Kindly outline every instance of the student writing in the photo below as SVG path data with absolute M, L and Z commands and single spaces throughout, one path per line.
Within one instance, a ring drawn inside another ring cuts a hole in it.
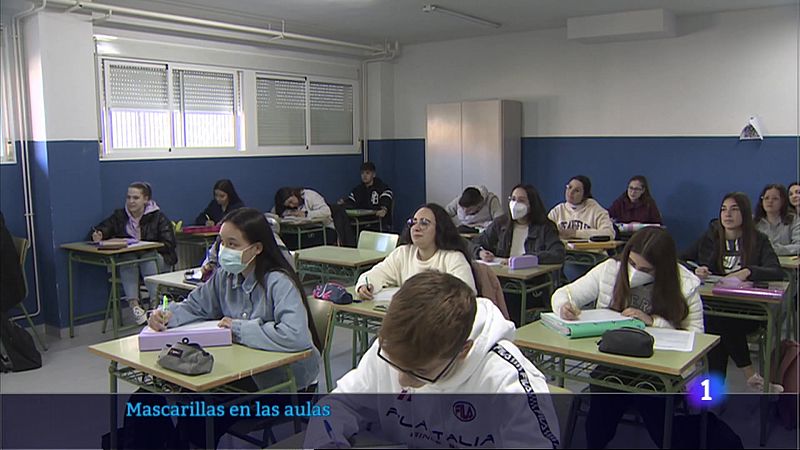
M 393 297 L 376 340 L 355 368 L 338 381 L 337 387 L 331 395 L 321 401 L 332 406 L 327 428 L 322 420 L 311 420 L 305 447 L 326 447 L 346 445 L 347 439 L 371 422 L 378 422 L 381 438 L 415 447 L 461 446 L 465 443 L 502 448 L 557 448 L 559 432 L 556 415 L 549 397 L 545 378 L 514 344 L 514 327 L 488 299 L 476 298 L 473 288 L 450 274 L 428 271 L 412 276 Z M 450 394 L 472 394 L 493 394 L 467 397 L 470 406 L 455 409 Z M 415 424 L 426 423 L 413 433 L 402 423 L 411 420 Z M 374 394 L 363 400 L 361 396 L 339 396 L 339 394 L 357 393 Z M 432 393 L 440 395 L 414 395 Z
M 695 261 L 699 266 L 694 272 L 703 280 L 712 274 L 737 278 L 742 281 L 748 280 L 755 281 L 781 280 L 784 276 L 778 260 L 766 235 L 755 229 L 750 202 L 745 193 L 735 192 L 724 196 L 720 209 L 719 220 L 712 222 L 708 230 L 689 251 L 685 253 L 683 259 Z M 757 321 L 720 317 L 707 317 L 706 322 L 706 332 L 720 335 L 720 345 L 715 346 L 709 353 L 709 361 L 710 371 L 718 373 L 725 378 L 729 356 L 744 374 L 750 388 L 757 391 L 763 389 L 764 378 L 756 372 L 751 361 L 746 336 L 757 329 L 760 325 Z M 779 391 L 783 388 L 775 384 L 770 390 Z
M 130 184 L 127 190 L 125 207 L 114 211 L 111 215 L 92 229 L 91 238 L 95 242 L 111 238 L 131 238 L 144 241 L 160 242 L 164 245 L 157 250 L 157 261 L 149 261 L 118 266 L 124 293 L 137 323 L 144 324 L 147 319 L 139 298 L 139 279 L 165 271 L 177 263 L 176 244 L 173 225 L 152 198 L 152 189 L 148 182 L 135 182 Z M 156 286 L 146 283 L 150 300 L 156 298 Z M 130 261 L 138 256 L 129 253 L 120 256 L 120 261 Z
M 214 198 L 210 201 L 206 208 L 199 214 L 195 220 L 195 225 L 200 225 L 213 226 L 219 223 L 225 215 L 231 211 L 244 207 L 244 204 L 238 195 L 232 183 L 229 179 L 221 179 L 214 184 L 213 191 Z
M 368 300 L 385 287 L 400 286 L 412 276 L 423 271 L 432 269 L 452 274 L 463 281 L 477 293 L 476 287 L 465 242 L 458 234 L 454 225 L 442 207 L 435 204 L 426 204 L 418 209 L 413 218 L 409 220 L 400 238 L 400 245 L 382 261 L 360 276 L 356 284 L 358 296 Z

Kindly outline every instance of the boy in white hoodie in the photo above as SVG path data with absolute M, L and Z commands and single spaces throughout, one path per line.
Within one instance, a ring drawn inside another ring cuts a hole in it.
M 587 176 L 578 175 L 571 178 L 565 189 L 565 202 L 554 207 L 548 214 L 548 218 L 556 224 L 562 239 L 568 239 L 572 238 L 585 239 L 595 236 L 605 235 L 613 239 L 615 235 L 613 223 L 609 216 L 608 211 L 592 198 L 591 189 L 591 182 Z
M 366 429 L 392 442 L 404 443 L 412 447 L 448 446 L 554 448 L 559 445 L 559 427 L 544 377 L 513 343 L 515 328 L 488 299 L 478 298 L 467 284 L 452 275 L 430 271 L 411 277 L 394 296 L 376 340 L 356 368 L 339 380 L 337 388 L 319 403 L 330 405 L 330 416 L 310 421 L 305 447 L 349 447 L 348 437 Z M 372 394 L 358 396 L 337 394 Z

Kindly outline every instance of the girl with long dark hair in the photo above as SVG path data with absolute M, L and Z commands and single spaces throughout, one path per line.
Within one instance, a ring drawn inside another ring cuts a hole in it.
M 219 223 L 227 213 L 245 206 L 235 189 L 231 180 L 227 179 L 221 179 L 216 182 L 213 187 L 213 198 L 204 210 L 199 214 L 195 220 L 195 224 L 200 225 L 213 226 Z
M 313 356 L 291 364 L 299 390 L 305 390 L 316 382 L 319 372 L 321 341 L 317 335 L 301 282 L 278 248 L 271 229 L 263 215 L 253 208 L 242 208 L 228 214 L 223 220 L 220 232 L 221 244 L 218 257 L 220 268 L 208 281 L 190 293 L 185 301 L 171 305 L 168 312 L 155 310 L 149 320 L 150 327 L 158 331 L 196 321 L 220 319 L 219 326 L 231 329 L 234 342 L 257 349 L 281 352 L 298 352 L 313 349 Z M 283 371 L 279 370 L 256 375 L 252 379 L 257 388 L 272 386 Z

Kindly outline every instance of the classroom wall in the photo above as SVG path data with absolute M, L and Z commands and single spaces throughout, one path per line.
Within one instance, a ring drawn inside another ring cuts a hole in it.
M 359 180 L 358 168 L 362 155 L 220 158 L 156 160 L 100 160 L 98 155 L 95 78 L 91 23 L 78 16 L 45 12 L 26 19 L 23 31 L 24 35 L 32 122 L 30 147 L 35 226 L 44 313 L 35 320 L 62 329 L 68 325 L 69 292 L 67 254 L 59 247 L 63 244 L 85 239 L 91 227 L 124 205 L 124 197 L 128 183 L 138 180 L 150 181 L 154 188 L 154 198 L 170 219 L 192 222 L 212 197 L 213 182 L 221 178 L 231 178 L 247 205 L 266 211 L 272 207 L 274 192 L 283 185 L 307 186 L 319 191 L 331 202 L 345 195 Z M 20 162 L 0 166 L 1 207 L 13 233 L 25 236 L 24 205 Z M 75 265 L 75 313 L 79 314 L 100 310 L 105 307 L 108 292 L 106 280 L 108 276 L 102 268 Z M 179 45 L 188 45 L 186 39 L 164 38 Z M 330 66 L 336 63 L 332 57 L 319 57 Z M 26 303 L 31 312 L 36 308 L 30 295 Z M 231 45 L 208 44 L 231 52 Z M 300 58 L 295 65 L 308 65 L 310 60 Z M 274 52 L 286 61 L 288 51 Z M 64 70 L 78 64 L 78 70 Z
M 563 201 L 563 186 L 570 176 L 581 173 L 591 176 L 596 196 L 606 207 L 624 190 L 629 176 L 642 173 L 648 176 L 663 215 L 679 246 L 689 245 L 717 212 L 722 193 L 741 189 L 755 199 L 764 184 L 797 179 L 798 141 L 798 6 L 789 6 L 679 18 L 678 38 L 595 44 L 585 44 L 566 40 L 566 28 L 407 46 L 393 63 L 394 134 L 371 135 L 372 140 L 393 142 L 389 149 L 399 155 L 424 145 L 426 104 L 492 98 L 523 101 L 522 180 L 538 186 L 547 208 Z M 737 137 L 750 115 L 759 115 L 767 138 L 762 142 L 739 142 Z M 409 168 L 410 173 L 424 173 L 423 163 Z M 424 201 L 424 191 L 412 203 Z

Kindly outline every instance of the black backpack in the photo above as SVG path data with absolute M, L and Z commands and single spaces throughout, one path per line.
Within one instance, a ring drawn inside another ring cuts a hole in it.
M 37 349 L 31 336 L 27 331 L 14 322 L 9 319 L 0 321 L 0 371 L 5 372 L 9 371 L 18 372 L 40 368 L 42 365 L 41 355 Z

